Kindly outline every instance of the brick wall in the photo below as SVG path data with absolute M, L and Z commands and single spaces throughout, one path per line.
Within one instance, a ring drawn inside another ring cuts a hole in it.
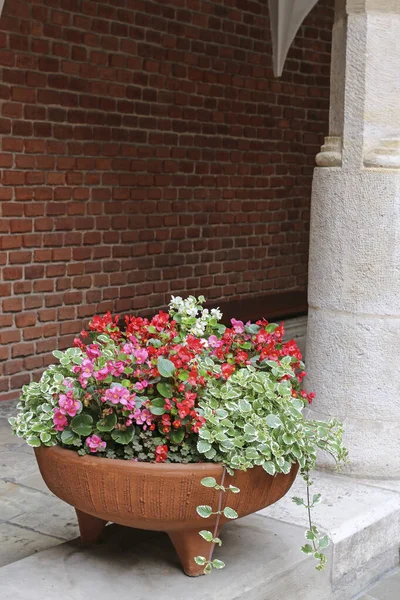
M 333 0 L 321 1 L 304 23 L 290 54 L 282 80 L 272 78 L 267 0 L 6 0 L 0 27 L 1 238 L 0 398 L 15 398 L 18 388 L 52 361 L 52 349 L 68 347 L 89 316 L 109 310 L 121 312 L 164 306 L 170 293 L 204 293 L 210 300 L 245 298 L 270 292 L 305 289 L 306 281 L 310 186 L 314 158 L 327 127 L 331 20 Z

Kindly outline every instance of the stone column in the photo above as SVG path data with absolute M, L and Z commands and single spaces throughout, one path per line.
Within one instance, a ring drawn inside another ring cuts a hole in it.
M 311 416 L 324 419 L 335 416 L 344 421 L 350 457 L 347 473 L 360 476 L 400 478 L 400 0 L 337 0 L 333 48 L 330 135 L 317 158 L 313 184 L 309 270 L 309 312 L 307 346 L 307 388 L 316 392 Z

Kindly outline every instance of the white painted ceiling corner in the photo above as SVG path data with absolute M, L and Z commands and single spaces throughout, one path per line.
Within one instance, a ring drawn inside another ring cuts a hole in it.
M 273 51 L 273 67 L 275 77 L 281 77 L 289 49 L 302 23 L 313 7 L 317 4 L 318 0 L 269 0 L 270 21 Z

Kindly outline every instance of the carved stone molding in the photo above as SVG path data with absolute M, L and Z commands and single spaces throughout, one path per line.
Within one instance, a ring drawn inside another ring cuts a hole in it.
M 375 168 L 400 169 L 400 137 L 392 137 L 381 140 L 379 144 L 364 157 L 364 164 L 366 167 Z
M 325 144 L 321 147 L 321 151 L 316 157 L 316 164 L 320 167 L 336 167 L 342 165 L 342 137 L 330 136 L 325 138 Z

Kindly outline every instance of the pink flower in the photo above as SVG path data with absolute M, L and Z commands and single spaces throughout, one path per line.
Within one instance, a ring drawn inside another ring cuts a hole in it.
M 68 420 L 64 414 L 62 414 L 60 410 L 56 408 L 55 413 L 53 417 L 54 429 L 58 431 L 63 431 L 68 424 Z
M 80 383 L 82 388 L 85 389 L 86 389 L 88 381 L 87 377 L 86 379 L 81 373 L 78 379 Z
M 131 354 L 133 354 L 135 348 L 133 344 L 131 343 L 124 343 L 122 347 L 122 352 L 128 355 Z
M 231 319 L 231 323 L 236 334 L 244 333 L 245 329 L 244 328 L 244 323 L 241 321 L 240 321 L 233 318 Z
M 105 401 L 111 402 L 113 404 L 121 404 L 125 405 L 129 408 L 131 408 L 131 398 L 128 389 L 123 386 L 117 384 L 113 386 L 106 390 L 104 397 Z M 132 406 L 134 406 L 134 401 Z
M 208 338 L 208 342 L 210 346 L 214 348 L 218 348 L 222 346 L 223 345 L 223 341 L 218 339 L 215 335 L 212 335 Z
M 137 364 L 141 364 L 145 362 L 148 357 L 148 353 L 146 349 L 142 348 L 137 348 L 139 349 L 134 350 L 133 355 L 135 356 Z
M 92 344 L 86 347 L 86 352 L 89 359 L 93 360 L 101 355 L 99 346 L 95 344 Z
M 98 381 L 104 380 L 109 374 L 108 368 L 106 365 L 99 370 L 93 373 L 94 378 Z
M 136 381 L 135 388 L 140 391 L 148 387 L 148 382 L 145 380 L 137 382 Z
M 94 368 L 93 365 L 92 361 L 88 358 L 87 358 L 82 361 L 81 366 L 81 373 L 83 377 L 87 378 L 91 377 Z
M 100 451 L 105 450 L 106 446 L 106 442 L 104 441 L 98 436 L 94 434 L 94 435 L 90 436 L 86 438 L 86 445 L 90 448 L 90 452 L 93 453 Z
M 130 417 L 134 419 L 138 425 L 143 425 L 143 430 L 147 430 L 147 426 L 151 425 L 153 420 L 153 416 L 152 415 L 148 409 L 144 409 L 142 410 L 138 408 L 137 408 Z
M 110 361 L 107 363 L 107 367 L 110 374 L 116 377 L 123 373 L 125 366 L 125 365 L 122 361 L 118 361 L 114 362 Z
M 70 391 L 66 394 L 60 394 L 58 402 L 60 408 L 60 412 L 64 415 L 68 414 L 69 416 L 74 417 L 79 409 L 80 407 L 80 402 L 74 399 L 72 395 L 72 391 Z

